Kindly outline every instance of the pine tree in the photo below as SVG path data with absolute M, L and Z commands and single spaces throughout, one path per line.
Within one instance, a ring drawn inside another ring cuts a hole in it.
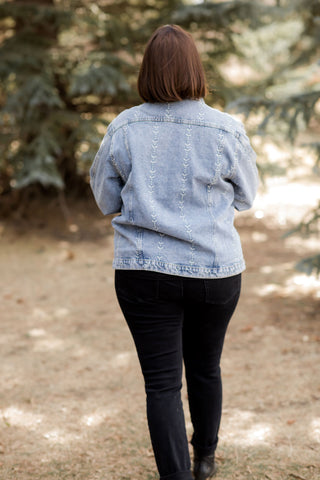
M 134 1 L 50 0 L 14 0 L 0 4 L 0 124 L 1 128 L 0 165 L 0 195 L 10 192 L 14 188 L 21 188 L 37 182 L 45 186 L 70 189 L 79 178 L 83 180 L 87 175 L 89 165 L 101 139 L 99 125 L 104 124 L 104 128 L 110 118 L 121 109 L 137 103 L 138 99 L 135 87 L 137 69 L 143 45 L 155 27 L 168 21 L 172 11 L 182 2 L 164 0 Z

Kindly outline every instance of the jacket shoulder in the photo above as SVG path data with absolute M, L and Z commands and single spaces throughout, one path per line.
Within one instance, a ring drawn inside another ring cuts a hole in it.
M 235 134 L 246 134 L 244 126 L 242 122 L 238 119 L 230 114 L 208 106 L 206 104 L 206 120 L 213 124 L 214 124 L 225 130 Z
M 108 132 L 111 134 L 115 133 L 118 129 L 120 129 L 136 118 L 138 114 L 139 108 L 141 106 L 135 106 L 128 109 L 123 110 L 116 118 L 112 120 L 108 127 Z

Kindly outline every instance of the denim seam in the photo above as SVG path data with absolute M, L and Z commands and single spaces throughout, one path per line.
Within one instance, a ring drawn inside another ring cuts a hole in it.
M 114 140 L 114 136 L 111 137 L 110 152 L 110 156 L 112 164 L 119 175 L 124 182 L 125 180 L 125 176 L 121 168 L 117 163 L 115 159 L 115 157 L 113 151 Z
M 235 138 L 239 138 L 244 134 L 225 125 L 217 124 L 212 122 L 208 122 L 201 120 L 195 121 L 197 120 L 191 119 L 185 120 L 183 119 L 172 117 L 169 118 L 165 116 L 150 116 L 152 117 L 134 118 L 125 120 L 123 123 L 113 129 L 113 134 L 119 130 L 123 128 L 132 124 L 141 123 L 170 123 L 180 125 L 189 125 L 202 127 L 216 129 L 232 134 Z
M 241 260 L 228 266 L 208 267 L 203 267 L 175 264 L 144 258 L 143 252 L 137 250 L 135 259 L 129 258 L 115 258 L 113 262 L 113 268 L 118 269 L 148 270 L 175 275 L 179 275 L 188 276 L 196 278 L 222 278 L 238 274 L 245 270 L 245 264 L 244 260 Z
M 192 127 L 193 126 L 189 125 L 186 131 L 185 135 L 184 152 L 181 175 L 181 183 L 179 195 L 179 203 L 180 217 L 183 223 L 184 228 L 188 236 L 188 239 L 190 243 L 190 259 L 189 261 L 190 265 L 194 265 L 195 249 L 195 245 L 194 238 L 191 225 L 187 219 L 185 212 L 185 198 L 187 191 L 187 182 L 190 175 L 190 152 L 191 146 L 190 142 Z

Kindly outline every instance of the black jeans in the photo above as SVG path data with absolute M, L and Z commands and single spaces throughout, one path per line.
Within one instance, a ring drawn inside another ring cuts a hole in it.
M 190 413 L 194 431 L 191 442 L 200 455 L 208 455 L 214 452 L 217 445 L 222 406 L 222 387 L 220 371 L 220 359 L 227 327 L 239 299 L 241 284 L 241 274 L 223 279 L 195 279 L 147 271 L 117 270 L 115 274 L 115 284 L 118 300 L 134 340 L 144 378 L 147 398 L 147 415 L 150 434 L 156 461 L 161 480 L 192 480 L 184 415 L 181 398 L 183 360 L 184 361 Z

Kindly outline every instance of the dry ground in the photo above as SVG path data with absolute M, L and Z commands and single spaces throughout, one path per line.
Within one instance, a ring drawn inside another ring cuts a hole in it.
M 31 219 L 21 222 L 1 223 L 0 356 L 0 480 L 153 480 L 157 478 L 146 425 L 143 384 L 132 341 L 117 304 L 113 288 L 112 253 L 112 236 L 109 219 L 103 219 L 96 211 L 78 206 L 67 228 L 53 207 L 47 206 L 46 220 Z M 316 250 L 316 244 L 296 237 L 285 240 L 281 237 L 292 221 L 297 219 L 315 199 L 318 186 L 312 183 L 285 185 L 278 181 L 272 184 L 271 193 L 259 195 L 253 212 L 238 215 L 237 223 L 242 237 L 247 264 L 241 301 L 228 331 L 223 358 L 224 404 L 218 456 L 219 472 L 216 480 L 254 479 L 285 480 L 315 480 L 320 478 L 320 282 L 293 271 L 293 263 Z M 192 433 L 186 408 L 188 432 Z

